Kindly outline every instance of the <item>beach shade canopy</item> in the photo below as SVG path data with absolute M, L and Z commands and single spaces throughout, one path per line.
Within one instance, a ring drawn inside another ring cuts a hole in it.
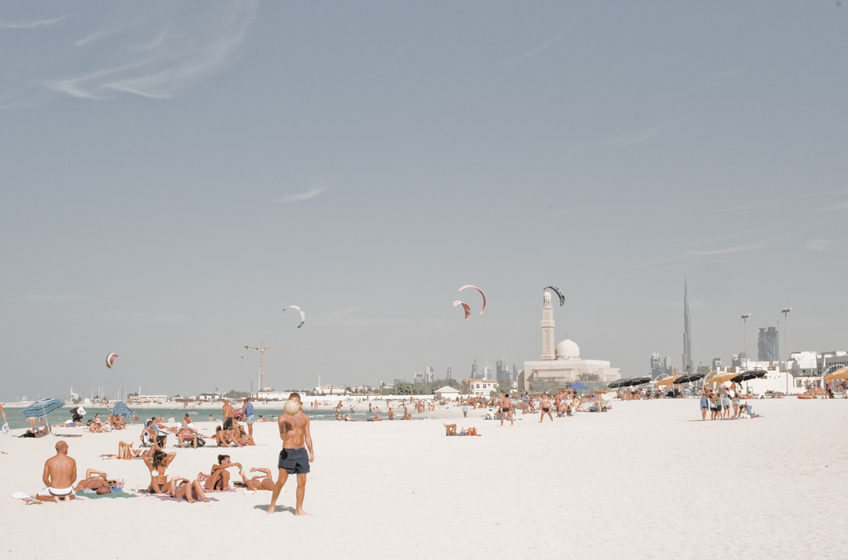
M 38 417 L 42 417 L 57 409 L 62 408 L 65 403 L 58 399 L 43 399 L 34 403 L 23 409 L 23 415 L 28 418 Z
M 848 379 L 848 367 L 842 367 L 824 376 L 824 381 L 830 381 L 842 379 Z
M 126 416 L 134 413 L 124 402 L 120 401 L 115 404 L 112 410 L 112 414 L 116 416 Z
M 734 377 L 740 374 L 733 372 L 725 373 L 720 373 L 706 379 L 705 380 L 706 383 L 718 383 L 720 384 L 729 381 Z
M 653 379 L 649 376 L 639 377 L 633 378 L 628 380 L 627 386 L 635 386 L 650 383 Z
M 586 390 L 589 388 L 579 382 L 577 382 L 570 386 L 570 389 L 577 390 Z
M 681 376 L 674 380 L 675 384 L 685 383 L 699 380 L 706 376 L 704 375 L 706 374 L 697 373 L 693 374 L 689 374 Z
M 628 378 L 624 379 L 620 379 L 612 382 L 607 385 L 609 389 L 610 388 L 612 389 L 614 388 L 618 388 L 626 386 L 626 383 L 631 379 Z
M 739 374 L 733 377 L 730 381 L 734 383 L 740 383 L 752 379 L 761 378 L 765 376 L 767 372 L 762 370 L 750 370 Z
M 657 386 L 664 386 L 673 384 L 678 376 L 674 376 L 672 375 L 656 381 L 655 384 Z

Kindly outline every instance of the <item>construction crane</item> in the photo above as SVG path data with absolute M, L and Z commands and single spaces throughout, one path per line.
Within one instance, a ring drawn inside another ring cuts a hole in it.
M 315 348 L 309 347 L 286 346 L 272 347 L 268 347 L 264 346 L 264 340 L 262 340 L 259 347 L 253 347 L 245 345 L 243 349 L 254 350 L 260 352 L 259 375 L 259 384 L 258 391 L 262 391 L 264 388 L 264 354 L 266 350 L 274 349 L 285 350 L 312 350 Z

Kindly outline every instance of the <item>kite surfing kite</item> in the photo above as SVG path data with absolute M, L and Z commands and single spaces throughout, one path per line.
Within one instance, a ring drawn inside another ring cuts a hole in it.
M 483 303 L 480 314 L 482 315 L 483 311 L 485 310 L 486 304 L 486 299 L 485 295 L 481 289 L 475 286 L 471 285 L 465 285 L 458 290 L 461 291 L 467 288 L 472 288 L 478 291 L 482 297 L 483 301 Z M 458 304 L 455 301 L 454 305 Z
M 297 306 L 293 305 L 292 305 L 283 309 L 283 311 L 290 308 L 295 309 L 300 312 L 301 317 L 301 321 L 297 328 L 300 328 L 305 322 L 305 314 L 301 308 Z
M 553 290 L 558 296 L 560 301 L 560 306 L 564 306 L 565 298 L 563 294 L 560 290 L 560 289 L 554 286 L 547 286 L 547 287 L 543 289 L 543 291 L 549 289 Z
M 457 305 L 461 305 L 464 308 L 465 312 L 465 319 L 467 322 L 470 316 L 470 308 L 468 304 L 459 300 L 457 300 L 453 302 L 453 306 L 456 307 Z
M 112 366 L 115 360 L 118 356 L 116 353 L 109 353 L 106 359 L 106 367 L 110 369 L 111 369 Z

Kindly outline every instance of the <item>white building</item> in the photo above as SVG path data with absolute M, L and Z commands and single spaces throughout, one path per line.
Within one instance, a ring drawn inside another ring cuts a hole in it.
M 498 381 L 493 380 L 467 378 L 462 381 L 464 394 L 476 397 L 478 396 L 485 397 L 489 397 L 492 391 L 497 391 Z
M 460 393 L 460 391 L 452 387 L 448 386 L 445 386 L 435 391 L 435 400 L 450 399 L 455 399 Z
M 336 386 L 329 384 L 324 385 L 320 386 L 313 389 L 314 393 L 321 396 L 328 395 L 343 395 L 347 393 L 344 387 Z
M 524 361 L 524 387 L 519 382 L 519 389 L 531 390 L 535 382 L 549 383 L 566 385 L 588 377 L 591 382 L 595 379 L 599 382 L 608 383 L 621 378 L 621 370 L 617 368 L 612 368 L 609 361 L 581 359 L 578 345 L 567 338 L 554 346 L 554 329 L 553 310 L 550 293 L 544 292 L 543 316 L 541 324 L 542 330 L 542 355 L 540 361 Z

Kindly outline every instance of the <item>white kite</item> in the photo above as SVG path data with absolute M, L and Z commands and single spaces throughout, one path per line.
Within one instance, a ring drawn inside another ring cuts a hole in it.
M 295 309 L 300 313 L 301 317 L 301 321 L 297 328 L 300 328 L 305 322 L 305 314 L 303 310 L 302 311 L 300 307 L 293 305 L 292 305 L 283 309 L 283 311 L 290 308 Z

